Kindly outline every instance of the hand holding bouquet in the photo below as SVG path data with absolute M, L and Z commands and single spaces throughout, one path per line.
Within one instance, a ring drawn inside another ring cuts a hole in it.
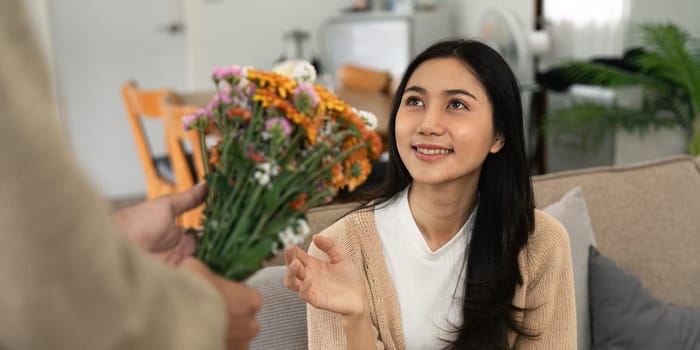
M 303 62 L 287 67 L 292 76 L 234 66 L 216 69 L 212 76 L 218 92 L 207 107 L 183 119 L 185 128 L 199 130 L 203 142 L 205 133 L 213 131 L 221 135 L 221 141 L 204 156 L 207 182 L 210 193 L 204 210 L 203 235 L 196 255 L 215 272 L 235 280 L 242 280 L 262 267 L 263 261 L 273 256 L 285 246 L 301 243 L 310 232 L 305 216 L 307 209 L 331 201 L 341 187 L 352 191 L 364 182 L 371 171 L 370 160 L 378 158 L 382 149 L 380 138 L 373 130 L 377 122 L 372 114 L 355 110 L 321 86 L 313 84 L 316 73 L 310 64 Z

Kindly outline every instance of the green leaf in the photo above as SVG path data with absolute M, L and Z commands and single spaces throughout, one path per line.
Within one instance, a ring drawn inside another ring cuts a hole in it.
M 617 68 L 595 63 L 581 62 L 572 62 L 564 67 L 565 74 L 573 80 L 579 83 L 614 87 L 632 85 L 641 85 L 656 88 L 660 88 L 660 82 L 651 77 Z
M 643 24 L 641 28 L 644 42 L 649 47 L 650 51 L 639 56 L 637 60 L 643 71 L 668 81 L 681 88 L 690 96 L 694 111 L 698 111 L 700 107 L 700 66 L 697 55 L 692 54 L 698 41 L 691 40 L 690 34 L 684 30 L 672 23 L 664 24 Z

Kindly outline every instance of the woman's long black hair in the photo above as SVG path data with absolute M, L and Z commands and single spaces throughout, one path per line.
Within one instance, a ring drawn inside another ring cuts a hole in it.
M 477 77 L 484 87 L 492 104 L 494 132 L 504 139 L 504 145 L 499 152 L 489 154 L 483 164 L 478 185 L 479 207 L 476 216 L 471 240 L 466 252 L 468 256 L 464 298 L 462 305 L 463 324 L 454 326 L 455 336 L 446 349 L 506 349 L 508 329 L 524 336 L 535 337 L 534 330 L 525 329 L 517 321 L 516 314 L 525 311 L 512 304 L 517 285 L 524 283 L 517 259 L 534 227 L 534 202 L 525 149 L 521 97 L 517 81 L 508 65 L 498 53 L 488 46 L 477 41 L 457 39 L 436 43 L 418 55 L 408 66 L 394 97 L 389 125 L 389 160 L 384 181 L 369 197 L 375 199 L 372 205 L 378 205 L 388 201 L 411 184 L 412 178 L 399 156 L 396 143 L 395 128 L 397 112 L 400 107 L 406 85 L 416 68 L 427 60 L 439 58 L 456 58 Z

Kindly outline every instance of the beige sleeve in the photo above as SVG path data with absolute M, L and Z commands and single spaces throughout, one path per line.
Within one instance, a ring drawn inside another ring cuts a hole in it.
M 536 340 L 529 340 L 521 336 L 516 344 L 516 349 L 560 349 L 565 350 L 576 349 L 576 320 L 572 262 L 568 234 L 561 224 L 546 214 L 538 212 L 536 231 L 528 243 L 527 256 L 528 263 L 526 301 L 525 306 L 527 310 L 524 317 L 523 323 L 527 330 L 533 330 L 540 335 Z
M 4 349 L 222 349 L 224 345 L 226 316 L 223 300 L 216 291 L 193 275 L 169 268 L 147 257 L 134 246 L 122 240 L 113 230 L 107 209 L 78 169 L 60 134 L 46 72 L 27 23 L 20 0 L 5 0 L 0 3 L 0 114 L 0 287 L 0 343 Z
M 341 322 L 341 318 L 339 314 L 319 309 L 307 304 L 307 318 L 308 340 L 309 350 L 343 350 L 347 349 L 347 342 Z M 352 244 L 348 238 L 348 228 L 343 218 L 322 232 L 321 234 L 330 238 L 337 244 L 341 246 L 346 254 L 357 264 L 361 264 L 360 259 L 359 245 Z M 309 248 L 309 255 L 324 260 L 328 260 L 328 256 L 312 243 Z M 379 339 L 379 335 L 376 326 L 372 325 L 376 341 L 376 349 L 381 350 L 385 349 L 383 344 Z

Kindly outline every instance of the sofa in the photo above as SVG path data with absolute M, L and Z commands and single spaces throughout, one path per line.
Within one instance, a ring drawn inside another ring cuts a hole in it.
M 700 349 L 700 236 L 700 158 L 681 155 L 627 166 L 607 166 L 534 176 L 533 184 L 537 206 L 560 220 L 570 235 L 576 294 L 579 349 Z M 259 289 L 265 301 L 258 315 L 262 330 L 251 345 L 251 349 L 306 349 L 306 305 L 292 292 L 284 288 L 282 280 L 285 270 L 281 259 L 250 277 L 247 283 Z M 318 232 L 354 207 L 356 202 L 317 207 L 307 214 L 313 232 Z

